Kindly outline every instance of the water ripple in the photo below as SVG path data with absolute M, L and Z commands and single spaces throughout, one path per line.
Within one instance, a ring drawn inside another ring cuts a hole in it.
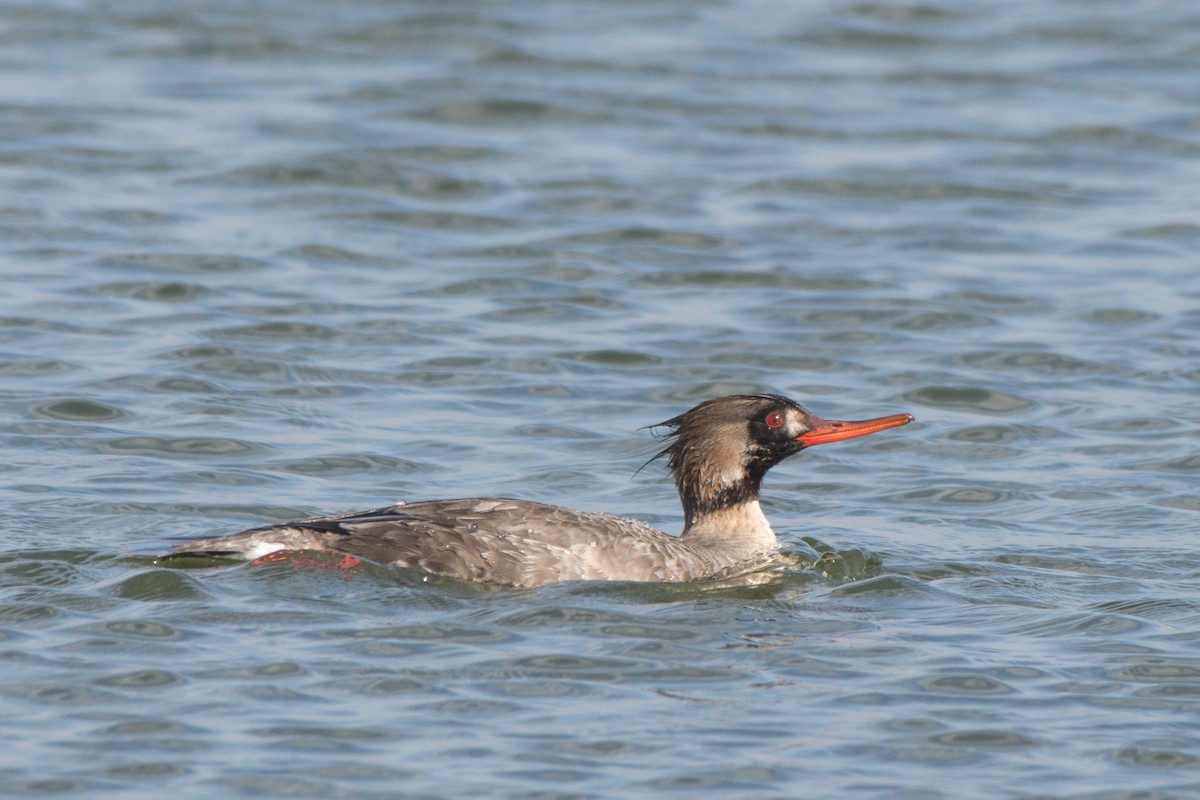
M 9 81 L 0 90 L 0 241 L 6 290 L 0 293 L 1 506 L 0 693 L 12 718 L 0 793 L 92 796 L 408 796 L 619 797 L 668 792 L 756 797 L 982 798 L 1194 796 L 1200 747 L 1185 723 L 1200 707 L 1196 530 L 1197 242 L 1196 11 L 1189 5 L 1004 4 L 687 2 L 536 4 L 325 3 L 30 3 L 6 8 L 0 34 Z M 913 411 L 916 425 L 790 458 L 766 477 L 763 505 L 786 545 L 769 569 L 690 585 L 574 584 L 524 591 L 469 585 L 375 564 L 339 571 L 315 556 L 281 564 L 161 569 L 151 557 L 177 539 L 420 497 L 508 495 L 630 515 L 677 531 L 680 515 L 670 480 L 646 462 L 656 445 L 641 428 L 718 393 L 789 393 L 832 419 Z

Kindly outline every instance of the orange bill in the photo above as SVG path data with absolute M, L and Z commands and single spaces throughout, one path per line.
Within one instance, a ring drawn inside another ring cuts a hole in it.
M 814 428 L 796 438 L 796 441 L 806 446 L 836 442 L 863 436 L 909 423 L 914 419 L 913 415 L 906 413 L 860 421 L 842 421 L 813 418 Z

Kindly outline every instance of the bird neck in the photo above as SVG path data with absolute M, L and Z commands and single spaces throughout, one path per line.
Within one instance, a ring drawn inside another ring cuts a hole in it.
M 719 518 L 723 511 L 751 505 L 757 509 L 760 489 L 768 465 L 744 459 L 736 460 L 728 459 L 724 469 L 718 468 L 711 462 L 700 459 L 680 460 L 674 465 L 675 481 L 685 516 L 685 532 L 707 518 Z
M 777 545 L 776 535 L 761 508 L 757 495 L 748 499 L 701 513 L 689 518 L 681 537 L 683 541 L 734 550 L 747 555 L 771 549 Z
M 759 505 L 759 494 L 766 471 L 782 457 L 772 452 L 765 453 L 748 446 L 731 431 L 722 436 L 713 436 L 697 439 L 682 434 L 668 451 L 670 457 L 669 466 L 673 474 L 684 512 L 684 529 L 681 538 L 710 546 L 750 553 L 775 547 L 777 539 Z

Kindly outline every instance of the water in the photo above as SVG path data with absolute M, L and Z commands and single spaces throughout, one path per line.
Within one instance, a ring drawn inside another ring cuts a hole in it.
M 4 458 L 0 468 L 0 794 L 78 797 L 535 797 L 1176 798 L 1200 794 L 1199 374 L 1200 11 L 1186 2 L 921 3 L 619 2 L 559 3 L 63 2 L 0 6 L 0 386 Z M 771 472 L 764 503 L 798 565 L 770 585 L 562 585 L 529 592 L 467 586 L 367 564 L 350 571 L 300 564 L 206 570 L 161 569 L 150 557 L 178 537 L 209 535 L 300 515 L 372 507 L 394 500 L 496 493 L 626 514 L 677 530 L 677 501 L 657 466 L 633 473 L 656 449 L 644 427 L 718 393 L 779 390 L 834 418 L 912 411 L 917 424 L 799 456 Z

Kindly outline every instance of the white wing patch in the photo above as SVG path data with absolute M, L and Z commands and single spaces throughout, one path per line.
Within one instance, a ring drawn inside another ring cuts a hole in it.
M 258 541 L 243 550 L 243 554 L 246 559 L 252 561 L 263 557 L 270 554 L 288 549 L 282 542 L 276 541 Z

